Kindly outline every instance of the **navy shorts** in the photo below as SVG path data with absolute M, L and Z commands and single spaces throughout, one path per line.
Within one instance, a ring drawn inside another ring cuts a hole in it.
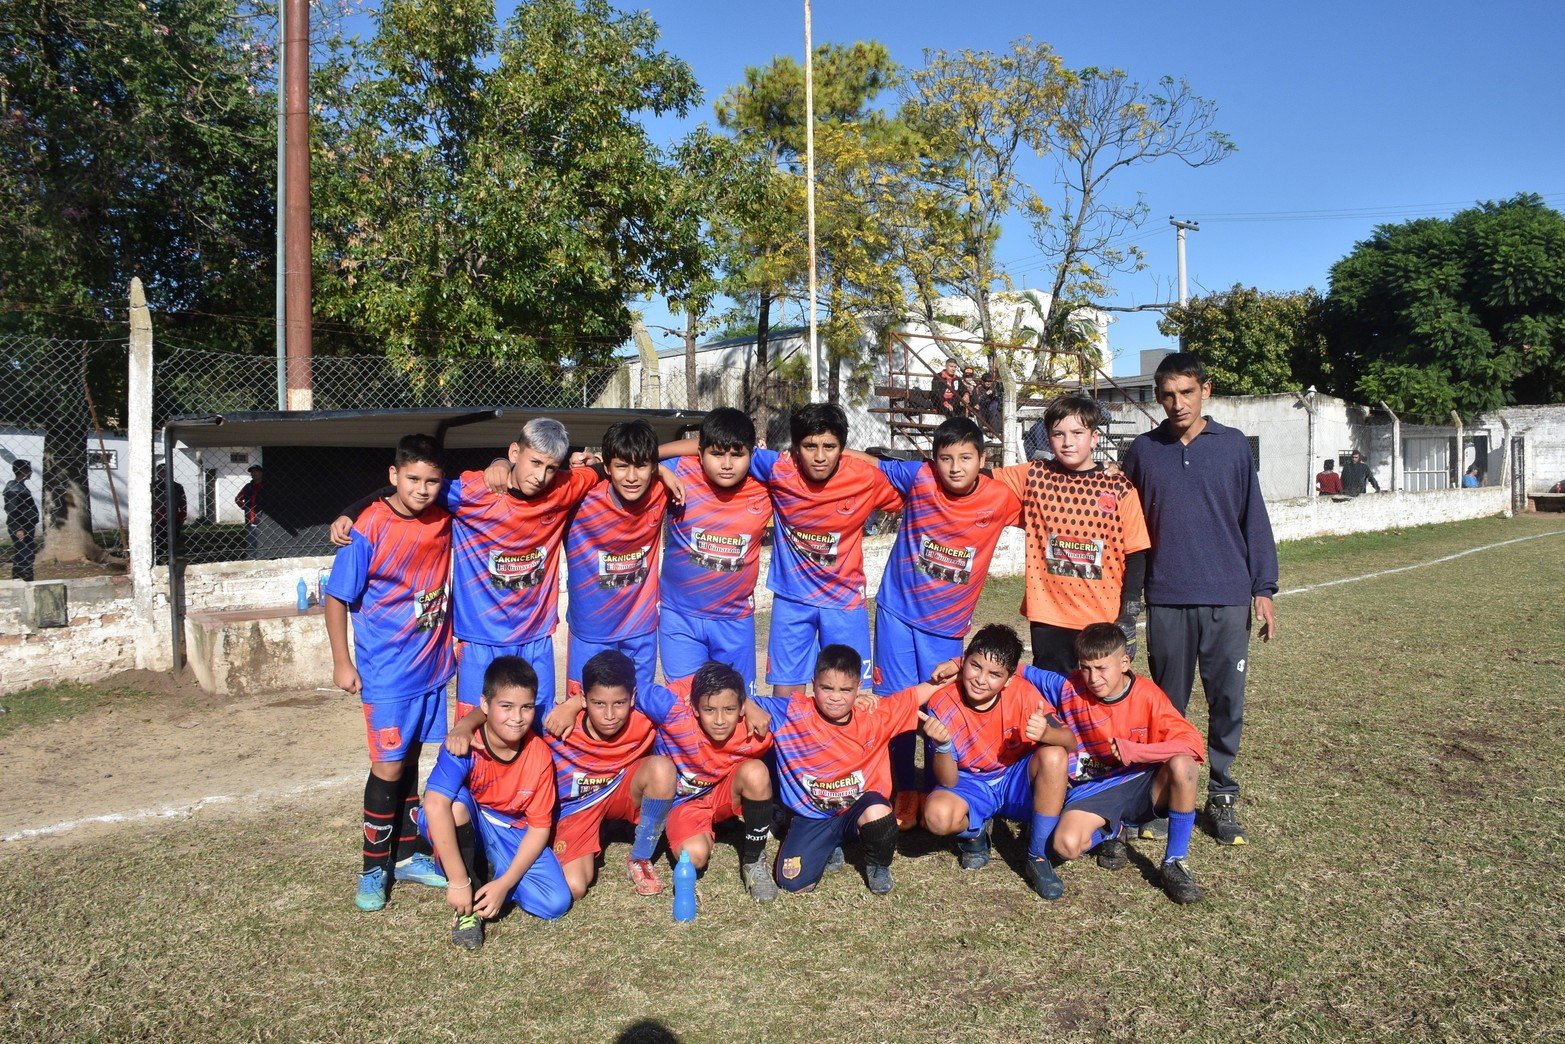
M 794 815 L 777 855 L 774 873 L 778 885 L 787 891 L 796 892 L 807 890 L 819 881 L 832 851 L 841 845 L 845 839 L 857 836 L 857 820 L 867 809 L 877 804 L 889 806 L 887 798 L 872 791 L 862 794 L 856 802 L 846 810 L 833 816 L 822 818 Z
M 1117 833 L 1121 822 L 1142 823 L 1161 815 L 1153 807 L 1152 791 L 1157 769 L 1146 769 L 1072 785 L 1067 792 L 1062 816 L 1075 811 L 1088 812 L 1103 819 L 1110 837 Z

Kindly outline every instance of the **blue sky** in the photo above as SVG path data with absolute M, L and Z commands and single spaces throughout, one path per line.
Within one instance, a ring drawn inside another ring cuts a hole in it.
M 1119 190 L 1145 197 L 1150 214 L 1137 243 L 1149 253 L 1146 271 L 1118 279 L 1119 305 L 1167 301 L 1174 292 L 1175 250 L 1169 214 L 1201 221 L 1188 240 L 1188 274 L 1192 295 L 1241 283 L 1272 291 L 1327 286 L 1328 268 L 1381 223 L 1449 214 L 1473 203 L 1530 190 L 1565 208 L 1565 1 L 1504 0 L 1482 3 L 1435 0 L 1282 3 L 1254 0 L 1073 3 L 1009 0 L 814 0 L 813 23 L 816 43 L 877 39 L 904 65 L 918 65 L 926 48 L 998 49 L 1022 34 L 1050 43 L 1069 66 L 1118 66 L 1144 82 L 1180 75 L 1219 106 L 1218 128 L 1231 136 L 1239 151 L 1218 165 L 1193 171 L 1176 161 L 1122 171 Z M 660 0 L 644 5 L 661 27 L 663 46 L 690 63 L 706 92 L 705 104 L 688 121 L 656 120 L 648 125 L 663 145 L 703 120 L 713 122 L 711 105 L 746 69 L 784 53 L 803 59 L 802 0 Z M 1122 317 L 1110 331 L 1116 373 L 1134 372 L 1137 349 L 1165 345 L 1151 314 Z M 1045 279 L 1044 262 L 1019 218 L 1008 225 L 997 254 L 1018 283 L 1037 286 Z M 658 303 L 647 304 L 648 322 L 676 325 Z M 1048 171 L 1041 165 L 1027 173 L 1049 199 Z

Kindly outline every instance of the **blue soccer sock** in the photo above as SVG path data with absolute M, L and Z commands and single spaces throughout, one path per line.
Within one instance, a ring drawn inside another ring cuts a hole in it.
M 658 839 L 664 831 L 664 825 L 672 805 L 672 799 L 660 799 L 649 797 L 643 797 L 630 856 L 631 860 L 648 860 L 652 858 Z
M 1188 812 L 1170 812 L 1168 816 L 1169 824 L 1169 831 L 1164 859 L 1165 863 L 1173 860 L 1186 858 L 1195 820 L 1196 813 L 1192 810 Z
M 1059 815 L 1048 815 L 1034 811 L 1031 818 L 1031 829 L 1028 844 L 1028 854 L 1030 858 L 1042 859 L 1047 857 L 1049 841 L 1059 821 Z

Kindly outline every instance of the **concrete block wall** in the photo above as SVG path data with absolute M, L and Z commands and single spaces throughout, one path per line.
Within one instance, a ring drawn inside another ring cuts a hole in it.
M 1498 486 L 1479 489 L 1452 489 L 1411 493 L 1398 492 L 1370 493 L 1343 502 L 1327 498 L 1289 500 L 1267 504 L 1275 539 L 1280 542 L 1321 536 L 1390 530 L 1404 527 L 1487 517 L 1508 513 L 1509 491 Z

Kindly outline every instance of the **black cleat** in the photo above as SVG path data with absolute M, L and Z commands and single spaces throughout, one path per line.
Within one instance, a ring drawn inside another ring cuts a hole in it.
M 1203 897 L 1203 893 L 1194 880 L 1185 859 L 1175 859 L 1163 863 L 1160 872 L 1161 887 L 1170 900 L 1181 905 L 1199 902 Z
M 1130 858 L 1128 845 L 1118 837 L 1113 837 L 1101 842 L 1095 850 L 1095 856 L 1098 866 L 1106 870 L 1115 871 L 1123 869 L 1129 864 Z
M 1247 834 L 1237 817 L 1235 805 L 1235 797 L 1231 795 L 1209 795 L 1208 799 L 1202 813 L 1205 829 L 1219 844 L 1232 846 L 1247 844 Z
M 1025 866 L 1025 873 L 1028 883 L 1041 898 L 1051 901 L 1060 899 L 1064 893 L 1064 885 L 1048 858 L 1028 857 Z

